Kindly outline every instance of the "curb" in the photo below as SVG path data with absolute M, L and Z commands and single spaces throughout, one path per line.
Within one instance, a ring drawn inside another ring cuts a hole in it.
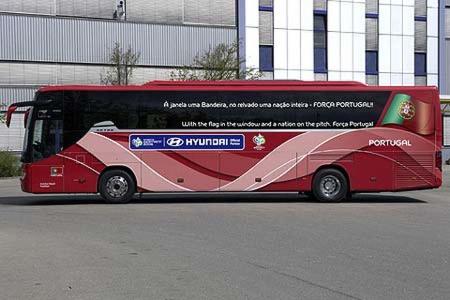
M 0 181 L 4 180 L 19 179 L 21 178 L 18 176 L 14 176 L 16 177 L 0 177 Z

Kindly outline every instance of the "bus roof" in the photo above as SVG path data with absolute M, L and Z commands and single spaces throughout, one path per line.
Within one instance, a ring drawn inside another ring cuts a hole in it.
M 241 80 L 219 81 L 161 81 L 157 80 L 148 82 L 142 85 L 115 86 L 107 85 L 66 85 L 44 86 L 39 89 L 38 92 L 62 91 L 66 90 L 95 91 L 103 91 L 107 90 L 116 91 L 134 91 L 157 90 L 229 90 L 263 90 L 267 91 L 274 90 L 328 90 L 363 90 L 367 89 L 374 90 L 393 90 L 416 89 L 437 89 L 436 87 L 428 86 L 422 86 L 418 87 L 410 86 L 371 86 L 355 81 L 311 81 L 289 80 Z
M 290 80 L 234 80 L 212 81 L 164 81 L 157 80 L 153 81 L 150 81 L 144 84 L 144 86 L 365 86 L 365 84 L 355 81 L 312 81 Z

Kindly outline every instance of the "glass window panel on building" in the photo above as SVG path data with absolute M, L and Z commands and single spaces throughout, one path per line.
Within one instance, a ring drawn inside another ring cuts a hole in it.
M 378 12 L 378 0 L 366 0 L 366 13 L 371 14 L 377 14 Z
M 327 35 L 326 14 L 315 14 L 314 17 L 314 73 L 327 73 Z
M 194 1 L 190 0 L 188 1 L 172 0 L 178 3 L 184 2 L 184 22 L 187 23 L 210 24 L 217 25 L 235 25 L 236 21 L 235 14 L 236 7 L 235 2 L 237 1 L 223 0 L 198 0 Z
M 0 11 L 20 13 L 46 14 L 55 14 L 54 7 L 55 3 L 54 0 L 43 0 L 39 1 L 35 0 L 7 0 L 3 1 L 0 1 Z
M 259 49 L 260 69 L 262 71 L 273 71 L 273 46 L 260 46 Z
M 23 7 L 21 1 L 3 1 L 2 6 L 1 11 L 14 12 L 23 12 Z
M 319 14 L 315 14 L 314 17 L 314 30 L 317 31 L 326 31 L 326 15 Z
M 69 0 L 61 0 L 56 2 L 56 14 L 66 16 L 74 16 L 95 18 L 99 18 L 112 19 L 115 10 L 117 5 L 116 0 L 100 0 L 96 1 L 84 0 L 73 1 Z
M 314 0 L 314 10 L 326 10 L 327 8 L 327 0 Z
M 259 0 L 259 6 L 268 7 L 273 7 L 273 0 Z
M 415 53 L 415 75 L 418 76 L 426 76 L 427 69 L 426 68 L 426 53 Z
M 56 7 L 56 14 L 59 15 L 67 15 L 72 16 L 75 14 L 74 9 L 74 5 L 73 1 L 67 0 L 61 0 L 57 2 Z
M 258 79 L 263 80 L 272 80 L 274 79 L 273 72 L 261 72 L 261 77 Z
M 326 41 L 327 35 L 326 31 L 315 31 L 314 34 L 314 47 L 317 48 L 326 48 Z
M 327 81 L 328 79 L 327 73 L 315 73 L 314 76 L 316 81 Z
M 314 72 L 319 73 L 326 73 L 327 71 L 327 49 L 325 48 L 314 48 Z
M 126 0 L 126 12 L 127 20 L 133 21 L 144 22 L 169 23 L 182 23 L 183 9 L 181 1 L 175 0 L 155 0 L 151 1 L 145 0 Z
M 366 51 L 366 74 L 373 75 L 378 74 L 378 52 L 376 51 Z
M 445 69 L 442 70 L 442 72 L 448 76 L 449 73 L 450 75 L 450 63 L 447 62 L 450 62 L 450 39 L 447 38 L 445 41 L 446 54 L 446 58 Z M 450 81 L 447 76 L 446 85 L 447 90 L 444 90 L 446 94 L 450 94 Z M 450 132 L 449 133 L 450 135 Z
M 443 130 L 445 134 L 444 135 L 444 142 L 443 140 L 444 146 L 450 146 L 450 116 L 447 115 L 443 117 Z
M 427 0 L 415 0 L 415 6 L 414 4 L 415 10 L 415 16 L 426 16 L 427 14 Z
M 415 52 L 425 52 L 427 47 L 426 30 L 426 21 L 415 21 Z
M 103 0 L 91 1 L 87 0 L 86 2 L 87 16 L 90 17 L 95 17 L 104 18 L 108 19 L 113 17 L 114 12 L 117 8 L 117 4 L 115 0 Z
M 446 37 L 449 38 L 450 38 L 450 7 L 447 7 L 445 10 L 445 27 Z
M 366 83 L 369 85 L 378 85 L 378 75 L 366 75 Z
M 425 76 L 415 76 L 415 85 L 418 86 L 425 86 L 427 83 L 427 77 Z
M 369 50 L 378 50 L 378 39 L 379 41 L 378 34 L 378 19 L 374 18 L 366 18 L 366 49 Z
M 260 44 L 273 44 L 273 12 L 269 11 L 259 11 L 259 30 L 260 30 L 259 34 L 259 38 Z

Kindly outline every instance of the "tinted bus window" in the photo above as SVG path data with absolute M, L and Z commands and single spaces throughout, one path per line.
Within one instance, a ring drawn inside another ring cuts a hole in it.
M 64 117 L 65 145 L 73 144 L 95 125 L 107 121 L 111 122 L 119 129 L 257 129 L 345 129 L 371 127 L 376 124 L 389 97 L 390 92 L 306 92 L 278 91 L 260 92 L 218 91 L 145 91 L 127 92 L 76 91 L 64 93 Z
M 204 104 L 216 102 L 221 102 L 220 96 L 217 92 L 214 99 L 210 98 L 204 98 L 210 95 L 200 95 L 194 92 L 143 92 L 138 95 L 139 100 L 140 112 L 139 116 L 140 122 L 139 128 L 148 129 L 172 129 L 195 128 L 216 128 L 215 125 L 220 119 L 223 112 L 219 109 Z
M 83 91 L 79 92 L 64 92 L 64 126 L 65 138 L 64 143 L 65 147 L 69 146 L 77 141 L 96 124 L 107 121 L 112 122 L 118 129 L 134 129 L 139 128 L 138 99 L 136 93 L 122 92 L 98 92 Z
M 359 128 L 374 126 L 381 114 L 389 96 L 389 92 L 239 92 L 149 92 L 141 99 L 140 128 L 151 129 L 270 129 Z

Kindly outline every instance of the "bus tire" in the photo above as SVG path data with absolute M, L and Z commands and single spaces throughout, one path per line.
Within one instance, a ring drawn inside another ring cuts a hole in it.
M 319 170 L 315 175 L 313 181 L 312 191 L 315 197 L 319 202 L 330 203 L 335 203 L 340 202 L 345 199 L 348 194 L 348 182 L 344 174 L 340 171 L 336 169 L 328 168 Z
M 136 190 L 136 184 L 132 176 L 127 172 L 123 170 L 119 169 L 111 169 L 113 170 L 108 170 L 104 173 L 102 175 L 99 182 L 99 190 L 100 194 L 104 200 L 108 203 L 115 204 L 121 204 L 130 202 Z

